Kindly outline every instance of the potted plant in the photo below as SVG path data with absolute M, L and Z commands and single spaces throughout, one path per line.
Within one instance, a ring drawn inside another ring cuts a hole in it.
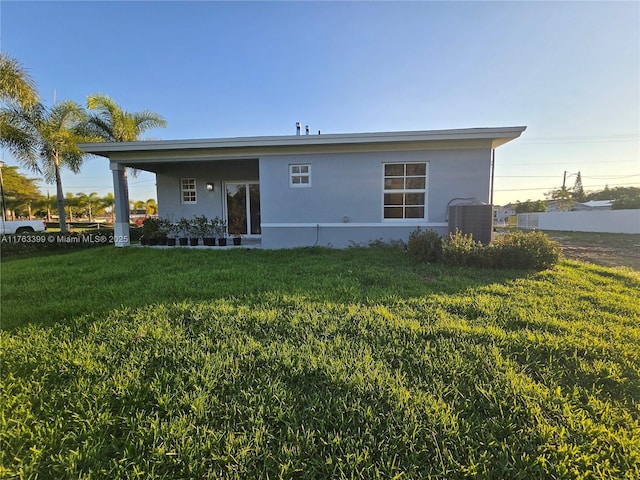
M 219 219 L 217 217 L 210 220 L 204 227 L 203 239 L 204 245 L 209 246 L 215 246 L 215 238 L 217 230 L 217 223 Z
M 167 245 L 170 246 L 175 246 L 176 244 L 177 238 L 179 234 L 179 228 L 178 224 L 174 223 L 172 223 L 168 218 L 167 220 L 166 218 L 168 231 L 167 236 Z
M 182 246 L 186 246 L 188 243 L 188 238 L 187 236 L 191 225 L 191 221 L 185 217 L 181 217 L 176 224 L 177 228 L 179 243 Z
M 189 221 L 189 225 L 187 229 L 189 241 L 189 246 L 197 246 L 199 242 L 199 238 L 200 234 L 199 226 L 195 215 L 194 218 Z
M 160 228 L 158 219 L 148 217 L 143 220 L 142 229 L 141 244 L 146 245 L 157 245 L 159 241 Z
M 242 229 L 243 225 L 239 217 L 235 217 L 230 224 L 229 228 L 229 232 L 233 237 L 233 244 L 237 246 L 237 245 L 241 245 L 242 236 Z
M 163 245 L 167 245 L 168 241 L 168 236 L 170 232 L 171 227 L 171 223 L 168 218 L 159 218 L 158 221 L 158 244 Z
M 227 230 L 226 222 L 219 217 L 215 217 L 211 222 L 215 232 L 219 246 L 227 246 L 226 230 Z
M 191 246 L 196 246 L 198 243 L 198 239 L 201 238 L 203 239 L 203 244 L 205 244 L 204 239 L 208 236 L 209 222 L 205 215 L 201 215 L 199 216 L 194 216 L 193 223 L 193 227 L 191 241 Z M 195 239 L 195 245 L 194 242 L 194 237 Z

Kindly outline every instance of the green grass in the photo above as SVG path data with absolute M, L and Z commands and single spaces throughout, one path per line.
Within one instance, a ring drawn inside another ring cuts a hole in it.
M 632 270 L 607 268 L 570 261 L 543 272 L 477 270 L 413 264 L 403 251 L 387 249 L 261 251 L 251 250 L 216 251 L 104 248 L 2 263 L 1 478 L 636 478 L 640 477 L 640 275 Z

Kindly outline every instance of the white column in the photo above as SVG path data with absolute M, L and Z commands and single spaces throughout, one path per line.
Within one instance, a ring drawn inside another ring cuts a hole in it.
M 115 213 L 114 236 L 115 246 L 118 247 L 130 246 L 129 215 L 129 206 L 128 187 L 125 166 L 115 163 L 111 163 L 110 166 L 113 174 L 114 194 L 115 203 L 114 208 Z

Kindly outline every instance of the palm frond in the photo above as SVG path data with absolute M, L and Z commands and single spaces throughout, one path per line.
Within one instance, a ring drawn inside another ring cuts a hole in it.
M 39 100 L 36 88 L 35 83 L 20 62 L 6 54 L 0 52 L 0 98 L 3 102 L 16 104 L 22 108 L 27 109 L 37 104 Z

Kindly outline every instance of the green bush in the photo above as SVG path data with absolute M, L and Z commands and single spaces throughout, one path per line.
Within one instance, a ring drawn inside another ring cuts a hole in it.
M 419 226 L 415 231 L 411 232 L 408 243 L 408 253 L 418 261 L 430 263 L 436 262 L 441 260 L 443 252 L 443 240 L 435 231 L 422 231 Z
M 550 240 L 543 232 L 535 231 L 530 233 L 516 232 L 497 237 L 487 248 L 487 254 L 490 260 L 491 265 L 497 268 L 527 268 L 542 269 L 549 268 L 558 263 L 561 256 L 561 248 L 559 244 Z
M 465 234 L 459 230 L 456 230 L 455 234 L 450 233 L 448 239 L 444 241 L 442 258 L 445 264 L 451 265 L 474 266 L 488 266 L 488 261 L 485 249 L 479 241 L 474 240 L 472 234 Z

